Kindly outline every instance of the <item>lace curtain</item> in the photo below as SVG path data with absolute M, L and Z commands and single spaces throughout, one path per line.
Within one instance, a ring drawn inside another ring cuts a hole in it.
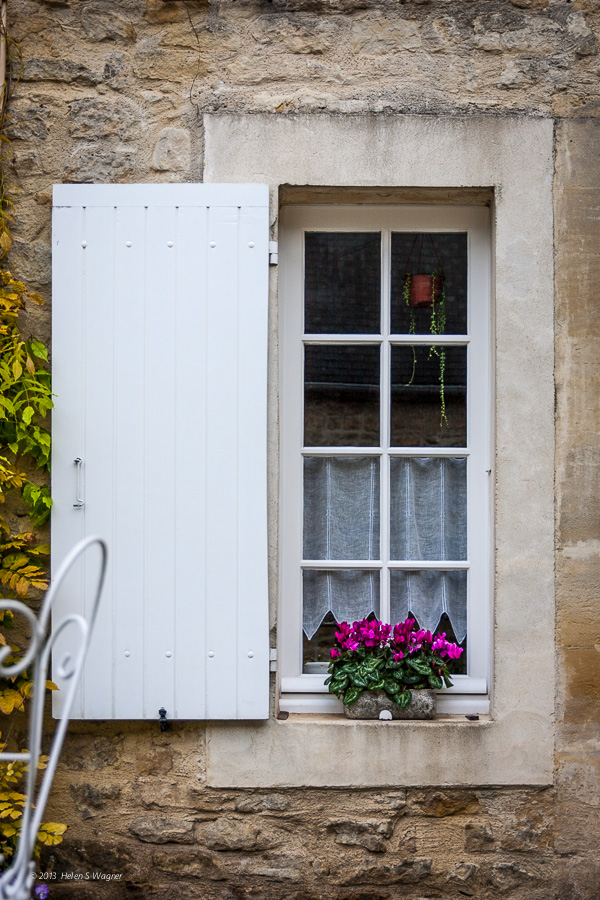
M 393 560 L 466 560 L 466 460 L 450 458 L 403 458 L 392 458 L 390 468 L 390 551 Z M 375 457 L 345 457 L 329 458 L 309 457 L 304 459 L 304 558 L 318 560 L 352 560 L 366 562 L 379 558 L 379 460 Z M 458 640 L 462 641 L 466 633 L 466 572 L 419 570 L 410 572 L 393 570 L 390 575 L 390 613 L 392 622 L 403 620 L 411 610 L 422 627 L 434 629 L 444 611 L 449 617 Z M 303 629 L 310 640 L 327 613 L 331 612 L 337 621 L 361 619 L 371 613 L 380 616 L 379 571 L 365 569 L 321 570 L 304 570 Z

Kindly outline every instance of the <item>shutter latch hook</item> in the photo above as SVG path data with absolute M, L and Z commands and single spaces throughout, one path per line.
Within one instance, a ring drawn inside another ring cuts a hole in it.
M 159 709 L 160 727 L 161 732 L 165 732 L 169 729 L 169 724 L 167 720 L 167 712 L 164 707 Z

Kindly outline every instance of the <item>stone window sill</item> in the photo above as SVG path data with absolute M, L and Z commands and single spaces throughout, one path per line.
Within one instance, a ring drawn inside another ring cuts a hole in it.
M 450 714 L 436 715 L 434 719 L 424 720 L 415 719 L 409 720 L 347 719 L 343 714 L 321 713 L 290 713 L 285 716 L 281 713 L 277 720 L 277 725 L 309 725 L 314 726 L 317 722 L 321 725 L 332 725 L 350 727 L 421 727 L 432 728 L 449 725 L 476 728 L 491 725 L 493 721 L 492 716 L 488 714 L 469 719 L 465 714 Z

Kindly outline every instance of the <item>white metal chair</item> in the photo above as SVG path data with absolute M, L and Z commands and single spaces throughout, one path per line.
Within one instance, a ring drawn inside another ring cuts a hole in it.
M 33 668 L 34 691 L 29 704 L 29 750 L 21 753 L 0 753 L 0 763 L 14 761 L 25 762 L 28 766 L 25 804 L 17 848 L 10 866 L 0 876 L 0 900 L 30 900 L 34 884 L 32 877 L 34 866 L 32 858 L 38 832 L 65 736 L 79 680 L 93 629 L 106 571 L 107 547 L 102 538 L 91 536 L 79 542 L 64 559 L 48 589 L 38 617 L 23 602 L 16 600 L 0 600 L 0 610 L 9 610 L 26 618 L 31 628 L 30 642 L 22 658 L 11 666 L 4 666 L 4 661 L 11 652 L 9 647 L 0 647 L 0 678 L 13 676 L 28 668 Z M 94 601 L 88 618 L 75 614 L 68 615 L 50 631 L 50 616 L 54 600 L 67 575 L 80 556 L 94 543 L 100 548 L 100 563 Z M 75 636 L 70 641 L 77 651 L 65 655 L 55 666 L 61 678 L 67 682 L 62 715 L 56 726 L 46 769 L 36 794 L 36 786 L 41 747 L 46 686 L 50 656 L 58 637 L 68 628 L 75 628 Z

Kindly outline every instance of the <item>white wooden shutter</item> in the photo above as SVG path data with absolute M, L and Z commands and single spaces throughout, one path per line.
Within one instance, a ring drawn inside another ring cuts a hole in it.
M 93 719 L 155 719 L 163 706 L 169 719 L 258 719 L 268 717 L 268 614 L 266 506 L 266 414 L 269 193 L 266 185 L 165 184 L 159 185 L 61 185 L 54 188 L 53 279 L 53 387 L 54 395 L 52 477 L 52 548 L 54 564 L 83 535 L 98 534 L 108 541 L 110 557 L 107 582 L 74 716 Z M 70 579 L 59 600 L 55 618 L 89 609 L 94 560 L 88 558 Z M 72 638 L 67 630 L 59 639 L 53 678 L 61 685 L 58 665 Z M 60 716 L 61 692 L 54 694 L 54 712 Z M 75 506 L 79 473 L 83 506 Z

